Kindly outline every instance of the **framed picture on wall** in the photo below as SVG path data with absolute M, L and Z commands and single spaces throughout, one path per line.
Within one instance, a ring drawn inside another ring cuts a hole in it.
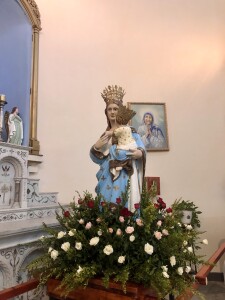
M 139 102 L 128 102 L 128 107 L 136 112 L 136 115 L 132 119 L 130 125 L 135 128 L 141 137 L 147 151 L 169 151 L 168 132 L 167 120 L 166 111 L 166 107 L 165 103 L 155 103 L 151 102 L 147 103 Z

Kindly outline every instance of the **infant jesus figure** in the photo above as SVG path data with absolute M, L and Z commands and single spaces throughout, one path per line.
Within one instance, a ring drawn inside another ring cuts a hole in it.
M 112 135 L 112 137 L 115 142 L 115 146 L 117 151 L 115 151 L 116 155 L 111 152 L 110 171 L 113 181 L 114 181 L 119 177 L 121 169 L 125 168 L 130 176 L 133 174 L 132 159 L 133 150 L 137 149 L 137 145 L 135 139 L 133 138 L 132 131 L 131 127 L 127 125 L 127 124 L 136 113 L 132 110 L 129 109 L 124 106 L 120 106 L 116 118 L 117 124 L 120 126 L 112 132 L 108 131 L 105 133 L 108 135 Z
M 117 143 L 117 149 L 125 150 L 129 151 L 125 154 L 127 155 L 131 155 L 132 153 L 130 150 L 137 149 L 137 145 L 132 135 L 132 131 L 131 127 L 126 124 L 133 118 L 136 113 L 132 110 L 129 109 L 124 106 L 120 106 L 116 117 L 116 120 L 119 125 L 119 127 L 114 130 L 113 134 L 116 139 Z

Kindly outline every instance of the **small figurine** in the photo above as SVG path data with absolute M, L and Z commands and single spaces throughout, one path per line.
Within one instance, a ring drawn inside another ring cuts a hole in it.
M 11 112 L 12 113 L 6 112 L 5 115 L 5 125 L 8 138 L 7 141 L 9 143 L 20 145 L 22 144 L 23 136 L 23 122 L 20 116 L 19 117 L 19 112 L 18 107 L 14 107 Z

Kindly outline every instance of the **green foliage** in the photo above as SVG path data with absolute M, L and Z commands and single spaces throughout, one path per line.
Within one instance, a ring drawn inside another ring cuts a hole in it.
M 128 193 L 123 194 L 122 199 L 118 198 L 115 204 L 105 201 L 98 196 L 94 198 L 87 190 L 82 197 L 78 192 L 78 199 L 74 199 L 67 211 L 61 206 L 62 214 L 57 214 L 57 219 L 61 226 L 61 231 L 57 231 L 43 224 L 47 236 L 40 238 L 40 245 L 46 253 L 29 264 L 28 269 L 31 274 L 40 273 L 40 284 L 45 284 L 50 277 L 59 278 L 66 293 L 75 288 L 87 285 L 89 279 L 95 276 L 101 277 L 106 288 L 111 280 L 120 282 L 125 293 L 127 280 L 153 287 L 158 294 L 162 298 L 169 293 L 176 295 L 180 294 L 190 287 L 195 278 L 191 275 L 191 266 L 203 263 L 203 259 L 194 253 L 202 243 L 199 238 L 200 232 L 193 226 L 181 223 L 180 208 L 189 202 L 177 201 L 168 209 L 163 199 L 156 196 L 156 188 L 153 184 L 151 191 L 147 191 L 146 186 L 143 190 L 141 202 L 135 204 L 135 210 L 129 211 L 126 207 Z M 199 213 L 191 202 L 197 217 Z M 194 221 L 197 227 L 201 223 Z
M 182 212 L 186 210 L 186 211 L 190 211 L 192 212 L 191 225 L 194 227 L 200 227 L 199 213 L 200 214 L 202 213 L 198 208 L 193 202 L 188 200 L 186 201 L 180 198 L 181 199 L 176 200 L 173 205 L 172 207 L 174 211 L 176 211 L 182 218 Z

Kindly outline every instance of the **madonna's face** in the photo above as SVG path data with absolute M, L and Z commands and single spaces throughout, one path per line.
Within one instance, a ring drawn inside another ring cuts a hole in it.
M 119 108 L 117 104 L 112 103 L 108 105 L 106 109 L 107 116 L 110 122 L 113 121 L 117 120 L 116 119 L 117 114 L 118 112 L 118 108 Z
M 144 118 L 144 122 L 146 125 L 150 125 L 151 124 L 153 120 L 151 115 L 150 114 L 146 114 Z

